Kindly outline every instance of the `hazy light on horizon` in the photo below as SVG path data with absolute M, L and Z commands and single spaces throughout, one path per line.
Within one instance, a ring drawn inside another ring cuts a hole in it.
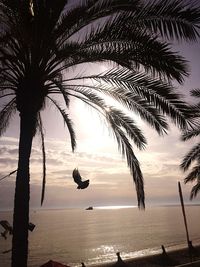
M 122 205 L 114 205 L 112 206 L 96 206 L 92 208 L 97 209 L 118 209 L 133 208 L 137 208 L 137 206 Z

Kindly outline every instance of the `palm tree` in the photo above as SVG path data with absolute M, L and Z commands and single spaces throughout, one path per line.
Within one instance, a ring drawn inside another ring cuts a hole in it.
M 193 199 L 197 194 L 200 190 L 200 143 L 197 143 L 197 144 L 193 146 L 191 150 L 185 155 L 180 166 L 183 171 L 186 171 L 191 167 L 192 163 L 196 162 L 196 164 L 188 174 L 185 178 L 184 181 L 185 183 L 192 182 L 196 181 L 196 183 L 191 190 L 190 199 Z M 200 102 L 198 102 L 198 103 L 191 106 L 191 116 L 193 123 L 190 129 L 189 129 L 183 133 L 182 138 L 183 141 L 186 141 L 194 137 L 200 136 L 200 126 L 199 122 L 200 114 Z M 195 89 L 191 91 L 191 95 L 195 97 L 200 98 L 200 89 Z
M 139 163 L 133 151 L 132 142 L 141 150 L 146 146 L 146 140 L 142 132 L 138 127 L 132 117 L 127 115 L 121 107 L 125 106 L 129 111 L 135 112 L 161 135 L 166 134 L 168 129 L 168 125 L 165 114 L 181 129 L 186 127 L 185 115 L 188 108 L 171 84 L 173 79 L 181 83 L 188 74 L 187 63 L 178 53 L 172 52 L 167 40 L 175 38 L 179 40 L 195 40 L 198 35 L 197 29 L 200 18 L 200 10 L 178 0 L 146 3 L 139 0 L 88 0 L 71 3 L 66 0 L 0 0 L 0 16 L 1 20 L 0 37 L 0 97 L 8 101 L 0 113 L 0 135 L 4 133 L 14 112 L 19 112 L 20 119 L 19 154 L 14 207 L 13 228 L 12 267 L 27 267 L 28 243 L 29 199 L 29 162 L 32 145 L 32 141 L 36 131 L 40 132 L 42 139 L 43 167 L 43 176 L 41 204 L 44 198 L 46 169 L 43 126 L 40 113 L 47 106 L 49 102 L 53 103 L 60 112 L 70 134 L 72 150 L 76 148 L 76 140 L 72 122 L 69 117 L 67 111 L 61 108 L 53 96 L 58 94 L 62 96 L 68 110 L 71 98 L 76 98 L 98 111 L 107 121 L 117 141 L 119 149 L 126 160 L 135 183 L 139 207 L 144 207 L 145 201 L 143 183 L 143 178 Z M 68 72 L 74 66 L 89 62 L 112 62 L 112 68 L 108 71 L 98 75 L 78 76 L 71 78 L 67 76 Z M 104 96 L 110 96 L 120 104 L 120 108 L 110 106 Z

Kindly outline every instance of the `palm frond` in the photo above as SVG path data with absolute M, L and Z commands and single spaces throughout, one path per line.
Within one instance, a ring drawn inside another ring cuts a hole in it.
M 190 109 L 188 104 L 182 100 L 181 95 L 175 92 L 176 89 L 171 85 L 163 82 L 160 80 L 152 78 L 144 73 L 139 73 L 135 71 L 131 70 L 131 71 L 124 68 L 120 68 L 118 69 L 113 69 L 107 72 L 98 75 L 84 76 L 72 79 L 65 80 L 71 82 L 72 80 L 89 79 L 93 79 L 100 83 L 95 86 L 101 86 L 102 82 L 106 83 L 112 87 L 119 89 L 123 88 L 128 93 L 132 93 L 140 97 L 149 103 L 150 106 L 154 106 L 159 112 L 164 115 L 168 115 L 176 125 L 183 129 L 187 127 L 187 121 L 188 113 Z
M 195 186 L 194 185 L 191 191 L 190 198 L 191 199 L 192 199 L 196 196 L 200 189 L 200 143 L 196 144 L 198 145 L 193 146 L 191 150 L 187 153 L 183 159 L 181 164 L 180 167 L 185 171 L 191 166 L 192 162 L 197 161 L 197 165 L 193 167 L 189 174 L 185 177 L 184 181 L 185 183 L 192 182 L 197 179 L 197 182 Z M 200 135 L 200 127 L 199 123 L 200 111 L 200 103 L 198 103 L 190 106 L 188 116 L 190 123 L 190 127 L 187 131 L 183 132 L 181 139 L 184 141 L 186 141 L 194 137 L 196 137 Z M 198 98 L 200 97 L 200 89 L 195 89 L 191 90 L 191 95 Z
M 132 149 L 132 147 L 127 137 L 128 136 L 140 149 L 144 148 L 146 141 L 140 130 L 136 126 L 133 122 L 133 120 L 123 113 L 115 108 L 101 106 L 99 102 L 99 98 L 97 96 L 97 102 L 93 101 L 93 96 L 91 99 L 91 96 L 87 90 L 83 90 L 77 89 L 80 93 L 87 97 L 88 100 L 95 104 L 95 106 L 91 104 L 92 107 L 99 106 L 103 111 L 107 120 L 113 131 L 113 133 L 117 140 L 119 149 L 123 156 L 125 156 L 133 178 L 136 188 L 138 203 L 138 207 L 143 208 L 145 207 L 144 187 L 143 182 L 143 177 L 140 168 L 139 163 Z M 81 96 L 76 97 L 84 101 Z M 125 130 L 125 134 L 123 130 Z
M 83 96 L 71 93 L 67 93 L 70 94 L 68 95 L 75 98 L 81 101 L 86 104 L 87 104 L 88 107 L 90 107 L 95 110 L 101 115 L 104 117 L 105 115 L 103 112 L 103 110 L 100 110 L 102 109 L 102 105 L 100 109 L 99 107 L 99 106 L 94 103 L 92 99 L 91 101 L 90 99 Z M 105 108 L 107 107 L 106 105 Z
M 182 83 L 184 79 L 184 76 L 188 76 L 188 69 L 187 62 L 180 56 L 176 53 L 172 52 L 167 44 L 158 42 L 156 40 L 152 40 L 152 38 L 148 38 L 148 41 L 146 35 L 143 37 L 132 39 L 130 34 L 130 40 L 116 39 L 115 41 L 115 37 L 110 37 L 110 39 L 105 39 L 98 42 L 96 44 L 86 45 L 83 43 L 79 45 L 82 47 L 77 50 L 74 45 L 74 54 L 72 53 L 68 58 L 69 49 L 68 45 L 60 50 L 58 53 L 58 57 L 66 58 L 64 68 L 68 68 L 82 63 L 93 62 L 111 61 L 123 67 L 127 68 L 131 70 L 136 70 L 140 68 L 144 68 L 146 72 L 150 73 L 155 77 L 156 75 L 170 80 L 175 79 L 180 83 Z
M 59 111 L 63 118 L 64 122 L 67 126 L 70 136 L 72 151 L 74 151 L 76 147 L 76 141 L 75 134 L 72 123 L 71 118 L 70 120 L 68 114 L 66 114 L 65 110 L 61 108 L 57 102 L 55 100 L 48 96 L 48 99 L 50 99 Z
M 104 114 L 105 117 L 112 117 L 112 119 L 120 128 L 124 129 L 129 138 L 134 141 L 135 145 L 140 149 L 144 149 L 146 142 L 146 140 L 141 131 L 136 125 L 133 120 L 133 119 L 126 115 L 120 110 L 116 108 L 106 105 L 104 99 L 92 92 L 91 90 L 83 88 L 82 88 L 78 86 L 72 89 L 74 90 L 74 91 L 79 93 L 84 96 L 88 100 L 97 107 L 100 108 L 96 110 L 100 111 L 98 112 L 102 111 L 101 114 Z M 79 98 L 83 101 L 85 99 Z
M 166 0 L 162 1 L 155 0 L 145 3 L 141 11 L 136 19 L 138 19 L 141 26 L 148 27 L 152 33 L 157 33 L 163 37 L 170 39 L 185 40 L 192 40 L 192 41 L 197 39 L 199 35 L 198 31 L 200 19 L 200 11 L 198 6 L 185 1 L 175 0 Z
M 41 207 L 42 205 L 44 200 L 45 194 L 46 177 L 46 155 L 45 150 L 44 133 L 42 123 L 41 115 L 39 113 L 38 118 L 38 127 L 41 137 L 42 150 L 43 162 L 43 172 L 42 185 L 41 202 Z
M 123 86 L 127 88 L 131 92 L 137 93 L 140 96 L 147 100 L 151 104 L 155 105 L 158 110 L 164 114 L 169 116 L 175 124 L 182 128 L 186 127 L 187 122 L 186 121 L 186 113 L 189 109 L 188 104 L 184 102 L 179 94 L 175 93 L 175 88 L 169 84 L 163 83 L 161 80 L 153 79 L 144 73 L 139 73 L 131 71 L 128 71 L 124 69 L 116 69 L 104 74 L 105 75 L 94 78 L 96 79 L 103 79 L 107 82 L 113 84 L 117 86 Z
M 15 104 L 16 98 L 13 98 L 12 100 L 8 102 L 0 112 L 0 136 L 4 133 L 9 125 L 10 120 L 11 116 L 15 113 L 16 109 L 16 102 Z
M 68 106 L 69 108 L 69 98 L 67 92 L 66 93 L 65 88 L 63 84 L 62 80 L 56 79 L 52 79 L 54 80 L 51 80 L 60 91 L 62 94 L 67 108 Z
M 200 89 L 198 88 L 196 89 L 191 90 L 191 96 L 193 96 L 199 98 L 200 98 Z
M 198 181 L 195 186 L 194 185 L 191 191 L 190 198 L 191 200 L 196 197 L 196 196 L 200 190 L 200 181 L 198 178 Z
M 200 157 L 200 143 L 199 143 L 193 147 L 186 155 L 183 159 L 181 164 L 180 167 L 185 171 L 189 168 L 192 162 L 199 159 Z
M 68 91 L 74 91 L 76 94 L 73 96 L 75 97 L 79 97 L 79 94 L 83 96 L 93 104 L 97 106 L 102 110 L 106 110 L 107 106 L 104 99 L 95 93 L 95 91 L 84 87 L 85 86 L 81 86 L 75 85 L 74 87 L 70 86 L 68 87 Z M 70 96 L 70 93 L 68 92 L 69 94 Z M 77 94 L 78 93 L 78 96 Z M 83 98 L 82 99 L 83 101 Z
M 145 147 L 146 141 L 146 140 L 141 131 L 136 125 L 133 120 L 133 119 L 126 115 L 121 111 L 115 108 L 110 107 L 107 112 L 106 115 L 107 120 L 110 122 L 110 121 L 117 126 L 122 130 L 124 129 L 128 137 L 132 140 L 133 140 L 139 149 L 143 149 Z
M 142 172 L 141 173 L 140 165 L 134 153 L 131 145 L 128 139 L 120 127 L 120 125 L 116 123 L 116 119 L 112 117 L 112 116 L 109 112 L 107 115 L 107 119 L 110 125 L 118 144 L 118 147 L 123 156 L 125 156 L 133 178 L 134 183 L 135 183 L 137 195 L 138 205 L 139 208 L 144 208 L 145 206 L 145 201 L 144 188 Z
M 185 183 L 192 182 L 197 179 L 197 181 L 200 177 L 200 164 L 199 164 L 195 166 L 194 166 L 191 172 L 185 177 L 184 181 Z M 198 163 L 200 163 L 199 161 Z
M 122 19 L 108 21 L 103 25 L 90 30 L 88 36 L 80 43 L 82 49 L 76 50 L 75 56 L 80 55 L 81 60 L 81 54 L 96 58 L 97 62 L 99 57 L 106 60 L 110 60 L 120 64 L 120 62 L 126 62 L 121 66 L 128 66 L 128 63 L 131 63 L 130 68 L 133 69 L 139 68 L 139 66 L 143 66 L 146 71 L 150 71 L 151 73 L 166 77 L 170 79 L 176 79 L 180 84 L 183 80 L 184 76 L 188 76 L 188 71 L 187 62 L 179 55 L 171 51 L 171 47 L 165 42 L 160 42 L 159 39 L 148 34 L 144 30 L 134 25 L 127 29 L 126 20 Z
M 165 133 L 166 133 L 168 127 L 167 123 L 162 115 L 160 115 L 158 110 L 152 105 L 150 104 L 145 100 L 131 92 L 126 92 L 128 91 L 124 88 L 115 88 L 114 86 L 110 86 L 107 84 L 94 86 L 96 85 L 75 85 L 69 84 L 68 86 L 68 90 L 74 90 L 78 91 L 79 89 L 82 90 L 81 88 L 88 88 L 89 90 L 96 91 L 102 93 L 111 97 L 123 105 L 129 110 L 133 111 L 137 114 L 143 119 L 161 135 Z
M 4 60 L 8 60 L 13 64 L 17 65 L 22 70 L 24 69 L 24 65 L 26 65 L 27 59 L 27 52 L 24 48 L 23 44 L 19 43 L 19 41 L 16 35 L 17 35 L 17 33 L 11 31 L 11 33 L 7 33 L 1 36 L 0 35 L 1 48 L 1 52 L 4 56 Z
M 183 134 L 181 138 L 183 141 L 186 141 L 194 137 L 196 137 L 200 135 L 200 127 L 196 127 L 198 128 L 194 128 L 184 133 Z
M 103 17 L 107 17 L 111 15 L 116 16 L 122 15 L 126 20 L 126 24 L 134 25 L 135 24 L 140 28 L 146 28 L 152 33 L 161 35 L 162 37 L 190 40 L 195 40 L 199 35 L 198 30 L 200 19 L 200 12 L 198 7 L 192 5 L 179 0 L 152 1 L 147 3 L 140 1 L 119 0 L 101 1 L 91 1 L 93 0 L 83 2 L 79 5 L 65 14 L 60 22 L 60 25 L 58 26 L 57 33 L 64 35 L 68 38 L 96 20 Z
M 10 96 L 14 96 L 14 93 L 10 93 L 1 95 L 2 92 L 0 88 L 0 99 L 6 97 Z M 3 89 L 3 93 L 5 90 L 6 89 Z
M 0 47 L 0 63 L 1 61 L 4 65 L 6 67 L 14 74 L 16 78 L 20 76 L 19 75 L 21 72 L 21 66 L 16 57 L 12 55 L 11 55 L 5 51 L 6 50 Z
M 8 86 L 9 86 L 11 90 L 11 87 L 13 91 L 16 91 L 17 83 L 17 79 L 13 73 L 11 72 L 13 71 L 8 72 L 10 71 L 4 70 L 2 74 L 1 72 L 1 83 L 4 84 L 5 80 L 7 84 L 8 82 Z
M 128 0 L 112 0 L 108 1 L 103 0 L 103 1 L 88 0 L 83 2 L 79 5 L 63 14 L 63 15 L 59 23 L 55 32 L 56 36 L 65 36 L 65 39 L 67 39 L 82 29 L 86 26 L 92 23 L 92 22 L 101 18 L 115 14 L 118 12 L 139 10 L 140 6 L 140 0 L 132 0 L 131 2 Z
M 196 125 L 196 126 L 200 123 L 198 123 L 198 119 L 200 115 L 200 103 L 196 103 L 198 104 L 193 104 L 189 106 L 188 115 L 188 119 L 191 119 L 189 120 L 194 121 L 194 126 Z M 197 121 L 196 124 L 195 121 L 196 121 Z

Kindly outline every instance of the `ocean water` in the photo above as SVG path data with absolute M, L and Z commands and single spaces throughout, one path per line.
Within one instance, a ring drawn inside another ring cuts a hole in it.
M 74 267 L 81 266 L 80 262 L 85 262 L 86 265 L 97 264 L 116 261 L 116 252 L 120 251 L 123 259 L 126 259 L 154 253 L 160 253 L 160 247 L 163 243 L 167 250 L 177 248 L 186 245 L 186 238 L 184 225 L 180 206 L 170 206 L 166 207 L 156 207 L 148 208 L 144 211 L 140 211 L 136 208 L 104 209 L 85 210 L 81 209 L 51 210 L 45 210 L 31 211 L 30 216 L 30 221 L 36 225 L 34 231 L 29 233 L 29 267 L 38 267 L 50 259 L 64 263 Z M 190 238 L 194 245 L 200 242 L 200 206 L 186 206 L 186 211 Z M 0 236 L 0 267 L 9 267 L 10 263 L 11 253 L 1 253 L 11 248 L 11 235 L 6 241 Z M 12 221 L 12 216 L 11 212 L 0 212 L 0 220 L 6 219 Z

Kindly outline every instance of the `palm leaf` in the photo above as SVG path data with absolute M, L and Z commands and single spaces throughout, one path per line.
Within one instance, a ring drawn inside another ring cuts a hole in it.
M 93 101 L 93 97 L 85 90 L 81 90 L 90 102 L 88 103 L 86 99 L 82 99 L 82 97 L 74 95 L 78 98 L 84 101 L 85 100 L 88 104 L 93 103 L 97 106 L 101 108 L 105 114 L 107 120 L 113 131 L 113 133 L 117 140 L 119 149 L 123 156 L 125 156 L 133 178 L 136 188 L 138 203 L 138 207 L 143 208 L 145 207 L 144 199 L 145 201 L 144 192 L 143 177 L 140 168 L 139 163 L 132 149 L 132 147 L 127 137 L 131 138 L 134 142 L 140 149 L 144 148 L 146 141 L 140 130 L 136 126 L 133 122 L 133 120 L 124 114 L 120 111 L 114 108 L 110 107 L 104 107 L 100 105 L 99 98 L 94 98 L 98 101 Z M 96 107 L 91 104 L 90 106 L 96 109 Z M 125 130 L 126 134 L 124 133 L 123 129 Z
M 117 64 L 130 69 L 135 70 L 143 67 L 147 73 L 148 71 L 155 76 L 156 75 L 170 79 L 176 79 L 179 83 L 183 82 L 184 76 L 188 76 L 188 71 L 187 67 L 186 62 L 183 58 L 175 53 L 170 51 L 170 48 L 167 44 L 158 42 L 149 38 L 148 41 L 146 34 L 142 40 L 136 37 L 134 38 L 138 41 L 135 41 L 130 34 L 130 40 L 119 40 L 121 39 L 115 41 L 115 37 L 110 37 L 110 40 L 105 38 L 96 44 L 84 45 L 84 41 L 81 45 L 82 49 L 77 50 L 74 44 L 74 54 L 72 53 L 70 58 L 66 59 L 63 69 L 76 65 L 83 63 L 92 62 L 111 61 L 117 63 Z M 58 57 L 67 58 L 69 48 L 67 44 L 67 47 L 62 48 L 58 53 Z
M 191 91 L 191 96 L 193 96 L 199 98 L 200 98 L 200 89 L 194 89 L 192 90 Z
M 199 8 L 188 4 L 178 0 L 153 1 L 145 3 L 136 0 L 134 1 L 124 0 L 96 1 L 85 1 L 64 15 L 57 30 L 57 35 L 64 35 L 68 38 L 79 31 L 87 25 L 100 18 L 112 15 L 122 15 L 124 20 L 126 17 L 126 24 L 137 24 L 141 28 L 146 28 L 154 34 L 159 34 L 163 37 L 190 40 L 195 40 L 198 36 L 198 26 L 200 19 L 200 15 Z
M 79 95 L 81 95 L 85 97 L 85 99 L 90 100 L 88 101 L 99 107 L 100 109 L 105 110 L 106 110 L 107 106 L 104 99 L 98 95 L 96 94 L 94 90 L 84 88 L 84 86 L 79 86 L 75 85 L 74 87 L 68 87 L 68 91 L 73 91 L 77 94 L 73 95 L 76 98 L 78 98 Z M 70 95 L 72 94 L 68 92 L 69 96 Z M 84 100 L 83 97 L 82 100 Z
M 122 154 L 122 155 L 126 157 L 127 163 L 130 169 L 136 188 L 138 204 L 139 209 L 140 208 L 144 208 L 145 206 L 145 199 L 144 190 L 143 177 L 141 172 L 139 163 L 134 153 L 131 145 L 129 141 L 124 133 L 120 127 L 119 124 L 116 124 L 116 120 L 108 111 L 107 115 L 107 119 L 110 125 L 114 135 L 118 143 L 118 147 Z
M 41 137 L 42 147 L 43 164 L 43 174 L 42 185 L 41 202 L 41 206 L 42 206 L 44 199 L 45 193 L 46 177 L 46 155 L 45 150 L 44 135 L 44 131 L 43 131 L 41 115 L 39 113 L 38 118 L 38 126 Z
M 112 20 L 107 22 L 103 25 L 90 30 L 85 40 L 81 42 L 81 48 L 74 55 L 80 55 L 81 60 L 81 52 L 84 52 L 83 55 L 87 54 L 91 57 L 98 59 L 100 57 L 105 58 L 105 60 L 112 60 L 117 63 L 120 62 L 126 62 L 121 66 L 125 66 L 131 63 L 130 69 L 140 68 L 138 67 L 142 65 L 146 71 L 150 71 L 154 74 L 157 73 L 162 76 L 166 77 L 170 79 L 175 78 L 179 82 L 183 82 L 183 76 L 188 75 L 188 71 L 186 61 L 182 57 L 171 51 L 171 47 L 166 43 L 161 43 L 159 39 L 148 34 L 142 29 L 134 25 L 128 28 L 124 19 L 121 18 L 117 20 Z
M 145 100 L 131 92 L 126 92 L 128 91 L 124 88 L 120 87 L 121 88 L 116 88 L 107 84 L 103 86 L 101 85 L 96 85 L 98 86 L 93 85 L 89 86 L 90 85 L 75 85 L 69 84 L 68 90 L 74 90 L 79 92 L 79 87 L 82 92 L 83 88 L 87 88 L 94 91 L 100 92 L 111 97 L 116 100 L 123 105 L 129 110 L 133 111 L 137 114 L 143 119 L 161 135 L 165 133 L 168 127 L 168 126 L 163 116 L 159 114 L 159 112 L 154 106 L 150 104 Z
M 192 199 L 196 196 L 200 189 L 200 143 L 196 144 L 198 145 L 193 146 L 191 150 L 187 153 L 183 159 L 181 164 L 180 167 L 185 171 L 191 166 L 192 162 L 197 161 L 197 165 L 193 167 L 191 171 L 189 173 L 184 179 L 185 183 L 192 182 L 197 179 L 197 182 L 195 186 L 194 185 L 191 191 L 190 198 L 191 199 Z M 196 103 L 198 104 L 191 105 L 189 110 L 189 114 L 188 115 L 190 123 L 190 127 L 187 131 L 183 132 L 181 139 L 184 141 L 186 141 L 194 137 L 196 137 L 200 135 L 199 119 L 200 113 L 200 103 Z M 198 89 L 194 89 L 191 91 L 191 95 L 198 98 L 200 97 L 200 90 Z
M 67 92 L 66 93 L 65 88 L 64 86 L 61 78 L 56 80 L 55 79 L 53 80 L 52 81 L 58 89 L 59 89 L 63 96 L 66 106 L 67 107 L 69 107 L 69 98 Z
M 13 98 L 12 100 L 8 102 L 0 112 L 0 136 L 4 133 L 9 125 L 9 123 L 11 116 L 15 113 L 16 109 L 16 102 L 15 104 L 16 98 Z
M 59 111 L 63 118 L 64 122 L 67 126 L 70 136 L 72 151 L 74 151 L 76 147 L 76 142 L 75 133 L 72 125 L 72 121 L 69 119 L 68 114 L 66 114 L 65 110 L 61 109 L 61 108 L 57 102 L 55 100 L 48 96 L 48 99 L 50 99 Z
M 98 75 L 84 76 L 66 80 L 65 81 L 71 82 L 72 80 L 89 79 L 93 79 L 99 82 L 100 87 L 103 81 L 112 87 L 119 89 L 123 88 L 127 92 L 135 94 L 148 102 L 151 105 L 155 106 L 158 111 L 164 115 L 168 115 L 177 126 L 184 129 L 187 125 L 187 121 L 186 119 L 190 110 L 188 104 L 184 102 L 179 94 L 175 93 L 175 89 L 172 85 L 168 84 L 156 79 L 153 79 L 144 73 L 139 73 L 135 71 L 131 71 L 123 68 L 113 69 L 107 72 Z
M 14 94 L 12 93 L 5 94 L 1 95 L 3 90 L 4 93 L 5 89 L 4 87 L 2 91 L 0 88 L 0 99 L 6 97 L 10 96 L 14 96 Z
M 94 78 L 97 79 L 102 79 L 109 83 L 113 84 L 117 86 L 123 86 L 127 88 L 131 92 L 137 93 L 137 94 L 146 99 L 150 103 L 154 105 L 164 114 L 168 115 L 172 119 L 174 123 L 182 128 L 186 127 L 187 122 L 186 121 L 186 113 L 189 109 L 188 105 L 182 101 L 180 95 L 175 93 L 175 88 L 168 84 L 162 82 L 158 80 L 152 78 L 143 73 L 139 73 L 122 69 L 116 69 L 104 74 Z
M 80 100 L 84 103 L 87 104 L 88 107 L 90 107 L 95 110 L 103 116 L 105 116 L 105 114 L 101 111 L 103 110 L 103 106 L 102 105 L 100 109 L 99 106 L 92 101 L 94 100 L 91 100 L 83 96 L 71 93 L 67 93 L 70 94 L 68 95 L 74 97 L 79 100 Z M 105 110 L 108 106 L 105 105 Z
M 194 137 L 196 137 L 200 135 L 200 128 L 198 127 L 196 128 L 194 128 L 184 133 L 183 134 L 181 138 L 183 141 L 186 141 Z
M 196 165 L 198 166 L 194 166 L 191 172 L 185 177 L 184 181 L 185 183 L 192 182 L 197 179 L 197 181 L 200 177 L 200 165 Z M 199 160 L 198 163 L 200 163 Z
M 73 89 L 75 90 L 74 91 L 79 93 L 86 97 L 89 102 L 93 104 L 97 107 L 99 107 L 95 109 L 99 111 L 103 111 L 100 113 L 103 114 L 107 119 L 107 115 L 108 116 L 112 117 L 113 121 L 115 121 L 118 126 L 124 129 L 131 140 L 133 140 L 137 147 L 140 149 L 144 148 L 145 144 L 146 144 L 146 140 L 141 131 L 136 125 L 133 120 L 133 119 L 123 113 L 122 111 L 107 105 L 106 105 L 104 100 L 99 96 L 94 93 L 90 90 L 82 88 L 77 87 Z M 83 98 L 79 98 L 82 100 L 83 102 Z M 73 96 L 77 97 L 76 95 Z
M 152 33 L 157 33 L 163 37 L 170 39 L 185 40 L 196 40 L 199 35 L 198 31 L 200 19 L 200 14 L 199 7 L 183 1 L 175 0 L 167 0 L 161 1 L 153 0 L 153 1 L 145 3 L 142 8 L 140 13 L 136 19 L 138 19 L 141 26 L 148 27 Z
M 64 14 L 63 15 L 54 33 L 58 36 L 65 36 L 64 41 L 79 31 L 85 26 L 90 24 L 94 21 L 104 17 L 109 16 L 121 11 L 130 10 L 134 11 L 140 8 L 140 0 L 132 0 L 131 2 L 128 0 L 111 0 L 107 1 L 103 0 L 103 1 L 88 0 L 86 1 L 82 1 L 79 5 L 72 9 L 71 9 Z
M 196 196 L 200 190 L 200 181 L 198 178 L 198 181 L 195 186 L 194 185 L 191 191 L 190 198 L 191 200 L 196 197 Z
M 199 159 L 200 157 L 200 143 L 199 143 L 193 147 L 186 155 L 183 159 L 181 164 L 180 167 L 185 171 L 189 168 L 192 162 Z
M 124 129 L 129 138 L 134 141 L 134 142 L 137 146 L 139 149 L 143 149 L 145 147 L 146 141 L 146 140 L 141 131 L 136 125 L 133 120 L 133 119 L 126 115 L 121 111 L 115 108 L 110 107 L 107 112 L 106 115 L 106 117 L 109 122 L 111 121 L 117 125 L 120 130 Z

